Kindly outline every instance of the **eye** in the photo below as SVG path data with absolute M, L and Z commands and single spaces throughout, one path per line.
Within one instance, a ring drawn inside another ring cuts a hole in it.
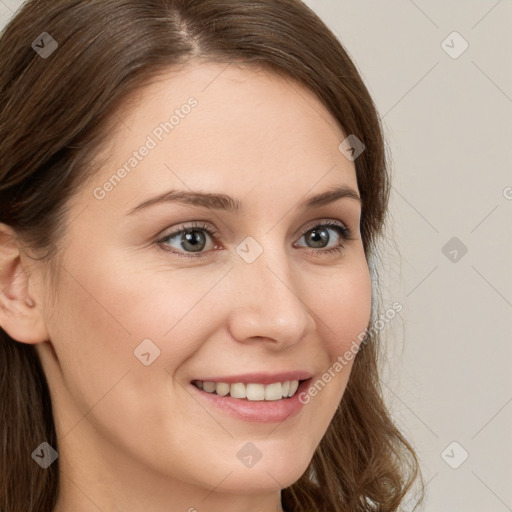
M 207 240 L 205 233 L 212 239 L 216 236 L 217 231 L 206 224 L 202 223 L 192 223 L 192 225 L 181 225 L 179 230 L 173 232 L 167 235 L 158 241 L 158 243 L 163 249 L 185 257 L 197 257 L 203 255 L 201 252 L 205 248 Z M 172 244 L 166 243 L 174 240 L 176 239 L 174 247 Z M 198 253 L 200 254 L 186 254 L 186 252 Z M 173 246 L 175 250 L 168 248 Z M 185 249 L 185 253 L 181 252 Z
M 210 248 L 218 247 L 213 241 L 218 236 L 218 232 L 207 224 L 199 222 L 195 222 L 189 225 L 181 225 L 179 229 L 169 234 L 157 241 L 157 244 L 164 250 L 178 255 L 178 256 L 195 258 L 208 255 L 210 251 L 206 250 L 208 243 L 208 238 L 210 238 Z M 327 221 L 317 225 L 306 231 L 302 237 L 308 241 L 309 247 L 315 255 L 320 255 L 328 253 L 339 252 L 345 247 L 345 242 L 353 239 L 351 230 L 344 225 L 336 221 Z M 332 238 L 340 240 L 332 246 L 328 247 Z M 330 235 L 329 232 L 334 232 L 335 236 Z M 297 247 L 304 247 L 302 244 Z
M 324 223 L 317 225 L 305 232 L 305 234 L 300 238 L 305 238 L 311 245 L 309 246 L 315 249 L 322 249 L 319 251 L 312 251 L 320 254 L 339 252 L 345 248 L 345 243 L 353 239 L 351 230 L 346 226 L 335 221 L 326 221 Z M 330 247 L 328 245 L 332 238 L 329 233 L 334 231 L 337 235 L 333 238 L 337 237 L 341 240 Z M 325 250 L 324 247 L 328 247 Z

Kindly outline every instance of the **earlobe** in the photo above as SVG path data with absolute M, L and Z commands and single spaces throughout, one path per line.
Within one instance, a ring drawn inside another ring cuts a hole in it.
M 35 344 L 48 340 L 48 335 L 40 305 L 29 293 L 29 273 L 22 263 L 22 259 L 14 231 L 7 225 L 0 223 L 0 326 L 11 338 L 22 343 Z

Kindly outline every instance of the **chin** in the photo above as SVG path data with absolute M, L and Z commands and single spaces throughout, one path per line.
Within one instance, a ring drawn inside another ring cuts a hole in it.
M 271 458 L 265 461 L 264 457 L 251 467 L 236 467 L 232 474 L 225 480 L 225 492 L 239 492 L 241 488 L 248 492 L 271 492 L 283 489 L 292 485 L 300 478 L 307 469 L 311 459 L 299 459 L 296 455 L 292 457 L 288 457 L 284 454 L 281 456 L 276 450 Z
M 236 494 L 241 492 L 248 493 L 269 493 L 279 491 L 290 486 L 298 480 L 303 474 L 297 471 L 288 471 L 284 473 L 280 471 L 272 471 L 267 469 L 253 470 L 243 471 L 238 470 L 234 472 L 225 480 L 221 486 L 223 492 Z

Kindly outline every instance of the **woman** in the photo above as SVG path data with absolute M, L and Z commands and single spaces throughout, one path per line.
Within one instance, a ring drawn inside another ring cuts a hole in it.
M 298 0 L 108 0 L 28 1 L 6 28 L 1 38 L 0 213 L 2 460 L 0 507 L 3 511 L 268 511 L 396 511 L 419 473 L 415 452 L 393 423 L 383 402 L 378 375 L 378 287 L 372 261 L 385 223 L 389 190 L 382 135 L 375 107 L 357 71 L 344 49 L 319 18 Z

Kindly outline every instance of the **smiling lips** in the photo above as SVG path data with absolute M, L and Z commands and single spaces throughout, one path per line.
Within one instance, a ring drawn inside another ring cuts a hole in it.
M 195 379 L 190 382 L 191 388 L 197 393 L 197 397 L 209 406 L 222 411 L 226 414 L 253 423 L 271 423 L 288 421 L 299 413 L 305 405 L 299 400 L 300 393 L 304 392 L 310 384 L 313 374 L 307 371 L 286 371 L 278 373 L 252 373 L 240 375 L 222 376 L 205 376 L 201 379 Z
M 231 398 L 248 401 L 278 401 L 294 397 L 300 385 L 303 381 L 308 380 L 312 377 L 312 373 L 305 371 L 298 371 L 286 371 L 270 374 L 271 373 L 254 372 L 241 375 L 221 376 L 211 376 L 193 380 L 191 384 L 197 388 L 205 392 L 215 396 Z
M 245 383 L 239 382 L 230 384 L 225 382 L 201 381 L 196 380 L 191 383 L 206 392 L 222 396 L 228 396 L 239 399 L 246 399 L 250 401 L 273 401 L 293 397 L 299 386 L 299 380 L 289 380 L 267 384 L 249 382 Z

